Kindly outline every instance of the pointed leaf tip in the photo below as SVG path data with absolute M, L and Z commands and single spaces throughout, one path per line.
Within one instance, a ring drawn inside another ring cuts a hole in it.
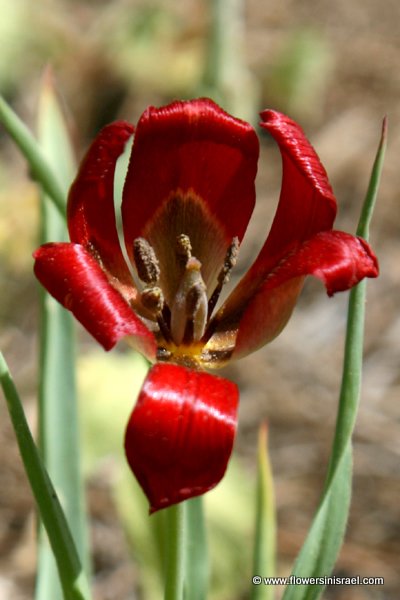
M 382 128 L 381 143 L 386 143 L 387 139 L 388 129 L 388 117 L 389 116 L 385 115 L 382 122 Z

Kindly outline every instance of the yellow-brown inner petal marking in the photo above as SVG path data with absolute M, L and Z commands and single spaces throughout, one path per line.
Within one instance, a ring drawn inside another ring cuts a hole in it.
M 138 275 L 145 285 L 141 293 L 141 303 L 159 326 L 158 339 L 158 359 L 193 366 L 216 366 L 220 359 L 225 362 L 227 355 L 227 348 L 204 350 L 212 330 L 206 332 L 223 285 L 229 280 L 230 272 L 236 262 L 239 246 L 238 238 L 234 238 L 225 254 L 225 258 L 218 274 L 215 278 L 216 282 L 214 289 L 208 289 L 204 280 L 202 263 L 192 253 L 193 246 L 188 233 L 179 233 L 172 245 L 174 254 L 174 262 L 179 278 L 172 301 L 167 302 L 162 285 L 165 279 L 158 256 L 151 244 L 143 238 L 137 238 L 134 242 L 134 257 Z
M 175 298 L 189 254 L 196 257 L 202 265 L 201 274 L 207 289 L 209 298 L 216 287 L 219 273 L 225 259 L 227 247 L 231 240 L 220 223 L 216 219 L 204 202 L 192 190 L 185 193 L 178 190 L 172 194 L 160 207 L 156 212 L 141 234 L 153 248 L 159 263 L 160 271 L 160 279 L 159 284 L 163 291 L 166 303 L 171 307 Z

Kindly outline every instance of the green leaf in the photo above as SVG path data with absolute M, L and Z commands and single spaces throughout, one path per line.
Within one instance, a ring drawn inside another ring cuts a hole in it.
M 57 495 L 37 450 L 27 423 L 22 404 L 3 355 L 0 352 L 0 383 L 2 387 L 26 472 L 43 522 L 49 537 L 50 542 L 58 567 L 65 600 L 90 600 L 90 592 L 86 576 L 83 570 L 63 511 Z M 52 592 L 47 598 L 53 598 Z
M 39 395 L 39 443 L 43 458 L 53 483 L 62 501 L 66 516 L 81 560 L 87 572 L 89 571 L 88 547 L 80 464 L 79 435 L 75 373 L 75 340 L 71 315 L 41 288 L 41 321 Z M 39 138 L 41 151 L 51 167 L 65 198 L 75 171 L 75 166 L 66 125 L 52 83 L 51 74 L 47 70 L 43 83 L 39 109 Z M 55 600 L 62 597 L 57 569 L 45 533 L 41 531 L 39 537 L 39 565 L 35 600 L 46 600 L 50 597 Z M 41 200 L 41 242 L 67 240 L 67 232 L 64 219 L 49 198 L 42 193 Z
M 0 95 L 0 121 L 13 139 L 26 159 L 30 167 L 33 176 L 43 188 L 56 207 L 60 214 L 65 218 L 65 195 L 59 182 L 45 158 L 37 142 L 30 131 Z
M 342 382 L 334 439 L 325 487 L 320 504 L 307 537 L 293 568 L 292 575 L 300 577 L 318 577 L 329 576 L 333 568 L 342 543 L 349 511 L 351 491 L 352 444 L 351 440 L 356 418 L 361 388 L 362 356 L 365 309 L 366 284 L 365 280 L 350 291 Z M 381 140 L 373 167 L 369 185 L 361 215 L 357 234 L 367 237 L 380 179 L 386 145 L 387 129 L 385 118 L 383 125 Z M 315 585 L 290 585 L 286 589 L 282 600 L 317 600 L 322 594 L 325 584 Z
M 274 577 L 275 567 L 276 535 L 276 522 L 275 503 L 273 481 L 267 446 L 267 440 L 268 436 L 267 425 L 263 424 L 260 428 L 259 434 L 258 453 L 258 469 L 256 503 L 255 536 L 253 565 L 252 574 L 264 577 Z M 272 600 L 274 596 L 274 590 L 273 586 L 263 585 L 253 585 L 251 593 L 251 600 Z

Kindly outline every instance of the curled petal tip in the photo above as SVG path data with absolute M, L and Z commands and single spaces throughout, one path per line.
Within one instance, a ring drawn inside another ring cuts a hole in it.
M 93 257 L 80 244 L 64 243 L 48 243 L 38 248 L 33 254 L 35 259 L 34 272 L 40 282 L 58 302 L 68 309 L 106 350 L 110 350 L 121 338 L 125 337 L 129 338 L 132 344 L 150 360 L 154 360 L 156 352 L 156 342 L 153 334 L 135 314 L 121 295 L 110 283 L 107 276 Z
M 331 250 L 332 261 L 321 261 L 321 267 L 309 272 L 321 279 L 325 285 L 328 296 L 333 296 L 336 292 L 345 291 L 351 288 L 360 282 L 363 278 L 376 278 L 379 274 L 379 268 L 378 261 L 370 246 L 363 238 L 352 236 L 343 232 L 334 231 L 320 233 L 310 245 L 316 247 L 312 251 L 316 251 L 319 245 L 320 239 L 323 243 L 327 243 L 327 251 Z
M 150 503 L 150 513 L 195 496 L 203 494 L 213 488 L 223 478 L 232 449 L 236 430 L 238 392 L 236 385 L 222 378 L 176 365 L 157 363 L 149 372 L 127 426 L 125 440 L 125 449 L 128 462 Z
M 378 260 L 376 256 L 372 250 L 370 246 L 363 238 L 359 238 L 360 242 L 362 245 L 366 253 L 366 260 L 369 259 L 369 268 L 367 268 L 365 276 L 371 278 L 378 277 L 380 272 Z

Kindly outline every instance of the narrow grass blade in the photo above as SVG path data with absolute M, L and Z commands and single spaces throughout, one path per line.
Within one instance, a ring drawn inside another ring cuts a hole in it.
M 274 576 L 275 572 L 276 532 L 276 522 L 275 503 L 272 473 L 267 446 L 268 432 L 266 422 L 260 428 L 259 434 L 258 453 L 258 469 L 256 503 L 255 537 L 253 565 L 252 576 L 270 577 Z M 272 600 L 274 596 L 274 590 L 273 586 L 263 585 L 253 585 L 251 592 L 251 600 Z
M 80 562 L 66 519 L 54 488 L 39 455 L 27 423 L 22 404 L 3 355 L 0 352 L 0 383 L 3 390 L 26 472 L 42 519 L 47 531 L 52 549 L 56 558 L 65 600 L 90 600 L 90 593 L 88 583 Z M 52 593 L 48 598 L 53 598 Z
M 372 170 L 366 197 L 362 210 L 357 230 L 357 235 L 362 237 L 367 240 L 369 239 L 369 228 L 376 201 L 384 161 L 387 142 L 388 126 L 388 121 L 386 115 L 384 119 L 383 118 L 381 137 L 380 142 Z
M 351 438 L 355 423 L 359 401 L 361 386 L 362 358 L 365 306 L 366 283 L 364 280 L 350 292 L 343 372 L 335 434 L 325 487 L 320 504 L 305 542 L 295 563 L 292 575 L 296 577 L 320 577 L 329 576 L 333 568 L 342 543 L 347 521 L 350 503 L 351 489 L 352 445 Z M 362 236 L 367 237 L 381 174 L 386 144 L 387 128 L 385 118 L 383 126 L 381 140 L 373 167 L 357 233 Z M 304 584 L 299 580 L 296 585 L 290 585 L 286 589 L 282 600 L 318 600 L 325 586 L 323 580 L 316 585 Z
M 30 167 L 33 176 L 43 188 L 53 202 L 60 214 L 65 218 L 65 195 L 56 177 L 45 158 L 37 142 L 30 131 L 0 95 L 0 121 L 13 139 L 26 159 Z
M 186 515 L 187 523 L 186 546 L 186 560 L 185 575 L 184 596 L 185 600 L 206 600 L 208 587 L 209 577 L 208 550 L 204 515 L 203 508 L 203 497 L 199 496 L 186 501 Z
M 40 379 L 39 384 L 39 440 L 42 456 L 54 485 L 62 500 L 66 516 L 82 563 L 88 573 L 88 546 L 80 466 L 79 435 L 75 373 L 75 345 L 73 323 L 69 313 L 43 290 L 41 291 Z M 39 138 L 41 150 L 53 169 L 65 197 L 75 171 L 75 167 L 66 127 L 52 84 L 51 75 L 47 72 L 44 79 L 39 109 Z M 40 535 L 36 600 L 61 599 L 61 590 L 56 566 L 45 534 L 41 530 Z M 65 221 L 46 195 L 41 195 L 41 242 L 64 240 L 67 236 Z

